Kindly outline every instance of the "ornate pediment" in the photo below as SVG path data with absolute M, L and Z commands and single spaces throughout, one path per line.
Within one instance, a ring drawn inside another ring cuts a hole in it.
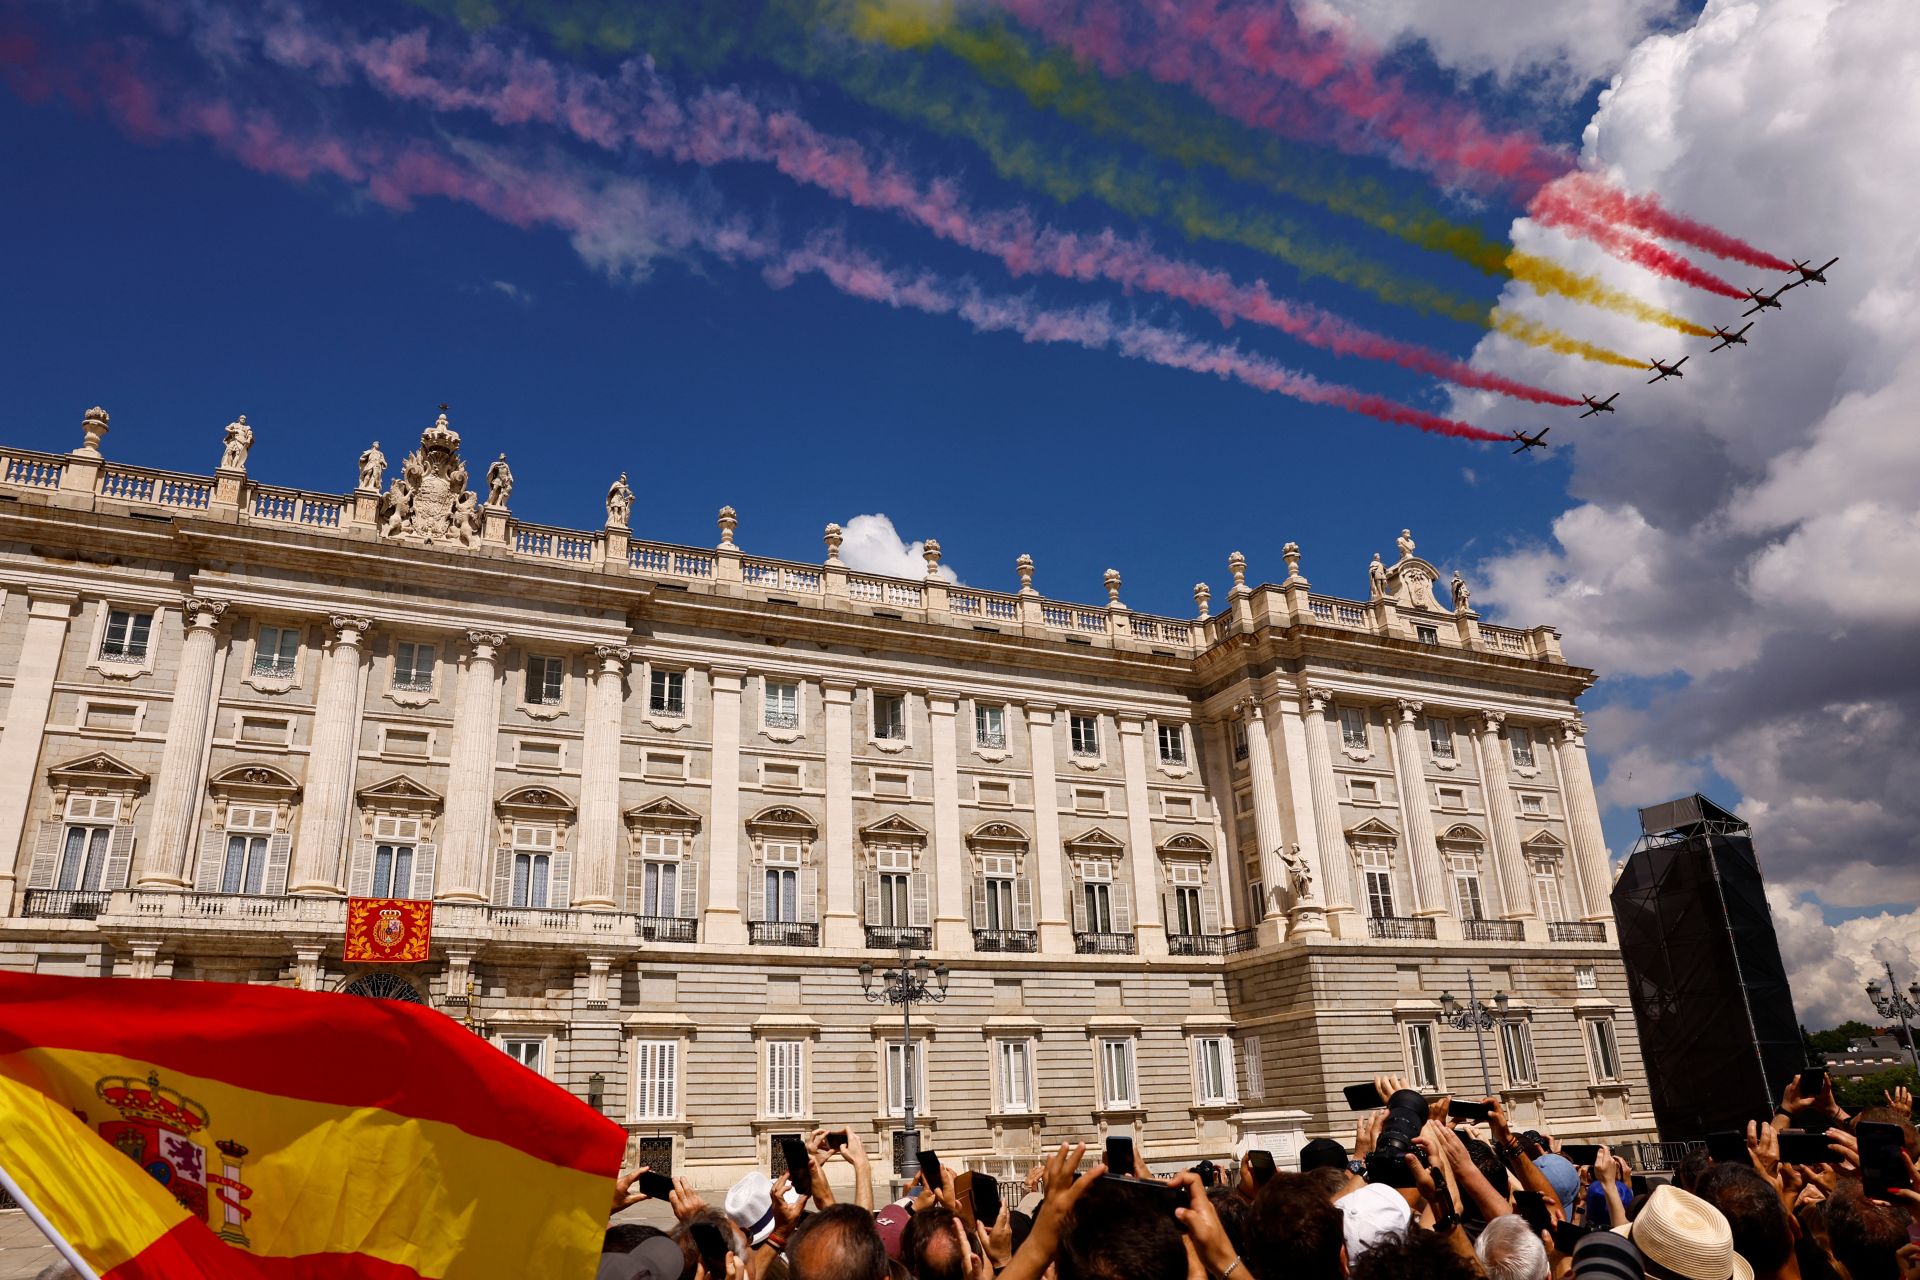
M 1080 854 L 1090 854 L 1102 856 L 1119 856 L 1125 849 L 1124 843 L 1101 828 L 1096 827 L 1063 842 L 1066 848 Z
M 1211 857 L 1212 847 L 1203 839 L 1191 833 L 1182 833 L 1173 836 L 1160 844 L 1159 850 L 1163 855 Z
M 669 830 L 690 833 L 697 831 L 702 824 L 701 815 L 670 797 L 661 796 L 626 811 L 624 817 L 629 829 Z
M 1365 841 L 1396 841 L 1399 833 L 1392 827 L 1380 819 L 1371 817 L 1349 828 L 1346 834 L 1350 840 Z
M 810 838 L 817 830 L 817 822 L 804 811 L 788 806 L 774 806 L 761 811 L 748 820 L 746 824 L 749 830 L 770 829 L 789 834 L 803 832 Z
M 1522 839 L 1521 844 L 1522 855 L 1530 860 L 1540 862 L 1557 862 L 1565 856 L 1566 845 L 1549 831 L 1541 830 Z
M 551 821 L 573 813 L 575 809 L 574 803 L 568 796 L 554 788 L 536 784 L 516 788 L 502 795 L 496 802 L 497 811 L 503 816 L 535 820 Z
M 442 806 L 442 796 L 409 775 L 400 774 L 361 790 L 355 794 L 362 808 L 370 810 L 409 810 L 436 809 Z
M 1484 843 L 1484 838 L 1481 832 L 1469 824 L 1460 823 L 1449 828 L 1438 837 L 1441 842 L 1464 843 Z
M 208 783 L 209 791 L 216 796 L 231 799 L 279 802 L 289 801 L 300 793 L 301 788 L 298 782 L 280 769 L 259 763 L 247 763 L 230 767 L 211 778 Z
M 902 843 L 924 845 L 928 839 L 926 830 L 896 812 L 860 829 L 860 835 L 867 844 L 898 844 Z
M 1000 821 L 989 821 L 979 825 L 968 834 L 967 839 L 970 844 L 1005 846 L 1009 852 L 1014 848 L 1025 849 L 1029 843 L 1026 833 L 1014 825 Z
M 59 793 L 76 791 L 131 792 L 142 790 L 149 784 L 149 776 L 106 752 L 97 752 L 48 770 L 48 783 Z

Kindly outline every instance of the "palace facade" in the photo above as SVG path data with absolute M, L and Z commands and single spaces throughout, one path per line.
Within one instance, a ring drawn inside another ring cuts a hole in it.
M 773 560 L 742 551 L 729 507 L 712 548 L 640 541 L 631 534 L 632 491 L 621 476 L 592 532 L 517 521 L 505 456 L 474 481 L 444 412 L 392 477 L 376 444 L 346 496 L 259 484 L 246 471 L 253 428 L 236 421 L 211 477 L 119 464 L 101 452 L 109 417 L 92 410 L 72 453 L 0 449 L 0 964 L 29 971 L 285 984 L 428 1003 L 627 1125 L 640 1158 L 714 1184 L 778 1156 L 777 1134 L 851 1122 L 881 1154 L 894 1148 L 910 1083 L 925 1141 L 948 1159 L 1000 1172 L 1054 1141 L 1131 1131 L 1157 1167 L 1352 1130 L 1341 1087 L 1392 1068 L 1424 1088 L 1480 1096 L 1483 1073 L 1519 1121 L 1611 1141 L 1652 1135 L 1643 1074 L 1610 920 L 1608 863 L 1576 703 L 1594 675 L 1565 661 L 1555 631 L 1488 625 L 1401 533 L 1396 561 L 1369 566 L 1364 600 L 1314 593 L 1289 542 L 1280 583 L 1258 584 L 1237 552 L 1223 609 L 1199 586 L 1192 619 L 1135 613 L 1109 570 L 1104 605 L 1043 596 L 1024 555 L 1013 592 L 957 585 L 929 542 L 923 579 L 879 578 L 843 564 L 834 525 L 821 564 Z M 433 900 L 430 960 L 369 969 L 341 961 L 348 896 Z M 913 1050 L 901 1044 L 899 1009 L 869 1000 L 861 967 L 897 964 L 902 946 L 949 970 L 945 1001 L 915 1007 Z M 1467 997 L 1469 982 L 1495 1018 L 1482 1035 L 1448 1025 L 1440 996 Z

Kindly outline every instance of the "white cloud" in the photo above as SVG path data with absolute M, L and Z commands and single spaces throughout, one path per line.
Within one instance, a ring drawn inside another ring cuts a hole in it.
M 1877 1025 L 1881 1020 L 1862 991 L 1869 978 L 1887 986 L 1882 961 L 1892 963 L 1896 981 L 1903 989 L 1920 969 L 1920 912 L 1863 916 L 1830 927 L 1814 899 L 1774 885 L 1767 895 L 1801 1023 L 1813 1029 L 1829 1027 L 1851 1018 Z
M 886 514 L 861 514 L 846 522 L 841 557 L 850 568 L 864 572 L 911 579 L 920 579 L 926 577 L 925 540 L 904 541 Z M 939 579 L 955 584 L 960 580 L 950 567 L 942 563 L 938 571 Z
M 533 298 L 532 294 L 509 281 L 501 280 L 493 280 L 489 282 L 491 288 L 513 302 L 522 306 L 531 305 Z

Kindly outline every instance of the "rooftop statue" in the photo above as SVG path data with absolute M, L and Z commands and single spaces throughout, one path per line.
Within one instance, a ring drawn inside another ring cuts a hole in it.
M 459 435 L 450 428 L 445 404 L 435 422 L 423 433 L 420 446 L 403 461 L 400 474 L 381 498 L 378 510 L 381 536 L 414 539 L 427 544 L 457 540 L 462 546 L 470 544 L 480 525 L 478 499 L 468 486 L 469 474 L 459 455 Z
M 246 416 L 242 414 L 225 428 L 223 456 L 219 465 L 221 470 L 234 471 L 244 471 L 247 457 L 254 439 L 254 434 L 247 422 Z

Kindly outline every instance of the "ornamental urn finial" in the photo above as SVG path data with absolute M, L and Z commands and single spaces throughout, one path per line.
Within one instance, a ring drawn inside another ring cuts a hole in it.
M 102 456 L 99 447 L 102 438 L 109 430 L 109 415 L 103 407 L 95 406 L 85 412 L 82 425 L 83 435 L 83 446 L 73 451 L 74 455 L 95 458 Z
M 1104 584 L 1107 592 L 1109 608 L 1122 607 L 1119 597 L 1122 580 L 1122 576 L 1118 570 L 1113 568 L 1108 568 L 1103 575 Z
M 826 565 L 841 565 L 840 550 L 844 540 L 844 531 L 838 523 L 829 523 L 825 526 L 823 537 L 827 550 Z
M 926 570 L 925 577 L 930 580 L 938 579 L 942 552 L 941 545 L 937 539 L 930 538 L 924 541 L 922 554 L 926 564 Z
M 719 510 L 717 522 L 721 535 L 720 549 L 735 550 L 734 532 L 738 524 L 737 512 L 728 504 Z
M 1193 589 L 1193 596 L 1196 606 L 1197 621 L 1206 621 L 1210 616 L 1210 604 L 1211 592 L 1209 584 L 1204 583 L 1195 583 Z
M 1023 553 L 1016 559 L 1016 567 L 1020 581 L 1020 594 L 1034 594 L 1035 590 L 1033 585 L 1034 569 L 1034 562 L 1031 556 Z
M 1246 591 L 1246 570 L 1247 564 L 1245 556 L 1240 551 L 1233 551 L 1228 558 L 1228 564 L 1234 580 L 1232 589 L 1235 594 Z

